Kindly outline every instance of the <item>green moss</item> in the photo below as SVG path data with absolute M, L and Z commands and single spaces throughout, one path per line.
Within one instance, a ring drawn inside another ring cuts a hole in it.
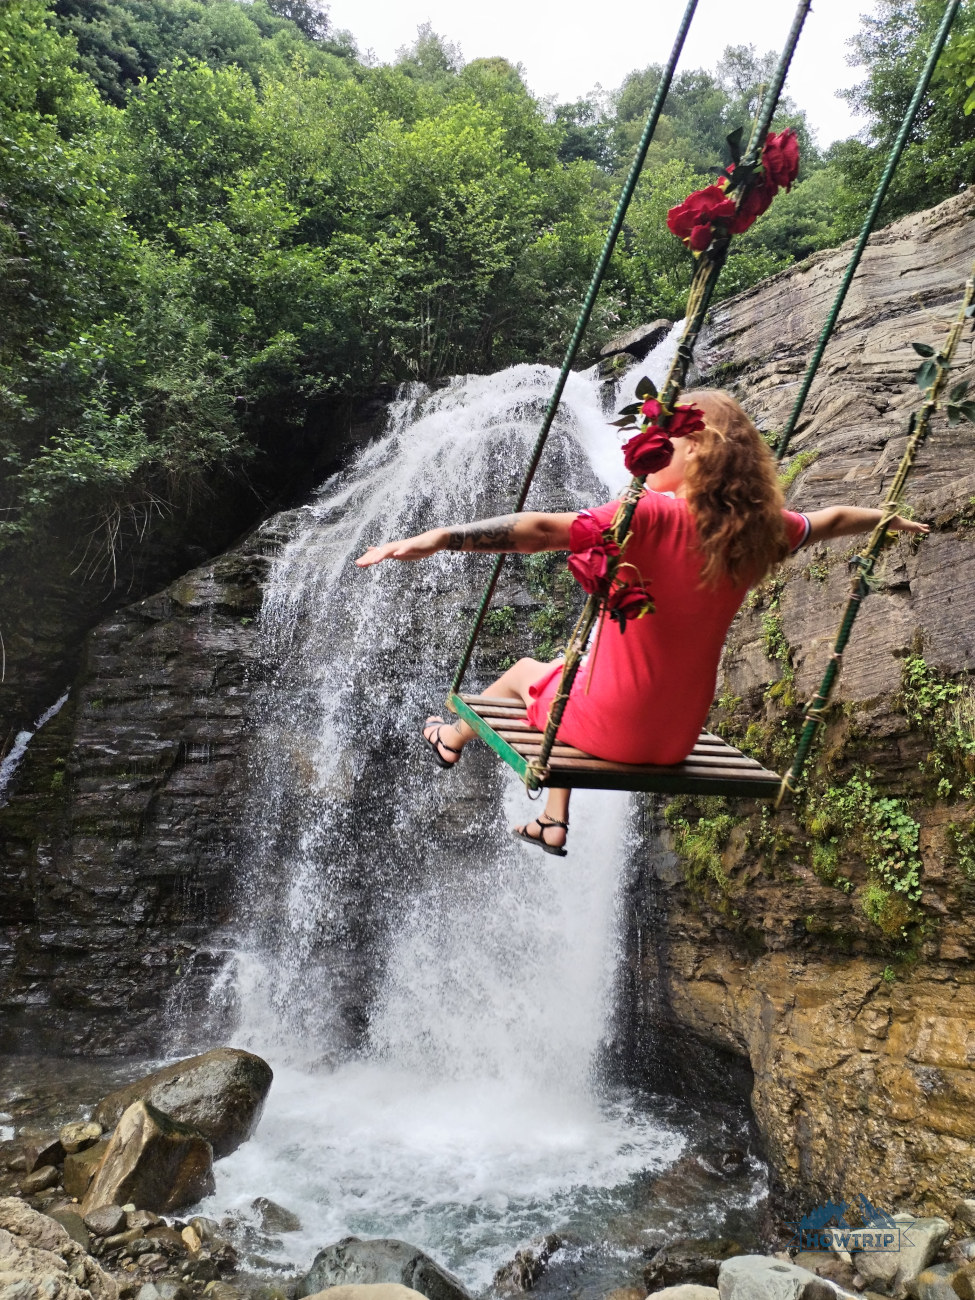
M 913 728 L 925 734 L 932 748 L 920 765 L 921 772 L 928 778 L 929 792 L 937 799 L 948 799 L 956 795 L 966 799 L 975 796 L 975 690 L 968 681 L 958 682 L 932 668 L 919 653 L 904 659 L 900 705 Z
M 664 817 L 671 829 L 674 850 L 683 869 L 685 880 L 693 892 L 706 897 L 721 910 L 737 915 L 730 902 L 732 883 L 725 869 L 723 854 L 734 828 L 745 820 L 742 816 L 733 814 L 729 809 L 728 801 L 720 796 L 698 798 L 679 796 L 665 808 Z
M 483 625 L 484 632 L 490 635 L 508 636 L 513 634 L 516 629 L 515 609 L 511 605 L 492 609 L 486 614 Z
M 522 569 L 530 592 L 539 602 L 539 607 L 532 616 L 529 624 L 532 634 L 532 654 L 543 661 L 556 658 L 563 650 L 574 624 L 578 589 L 565 564 L 564 556 L 548 551 L 525 557 Z
M 787 492 L 801 473 L 818 459 L 820 454 L 820 450 L 805 450 L 794 456 L 785 470 L 779 474 L 779 483 L 783 492 Z

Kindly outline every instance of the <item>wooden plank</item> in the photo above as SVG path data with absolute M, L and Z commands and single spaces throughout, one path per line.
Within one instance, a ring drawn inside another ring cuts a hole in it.
M 645 766 L 616 764 L 594 759 L 551 758 L 549 766 L 553 771 L 579 771 L 584 770 L 615 773 L 623 777 L 655 777 L 661 775 L 685 775 L 720 780 L 725 778 L 748 782 L 759 782 L 778 779 L 774 774 L 762 769 L 756 770 L 733 768 L 714 768 L 687 762 L 672 766 Z
M 553 749 L 552 758 L 571 760 L 583 765 L 605 764 L 608 769 L 618 770 L 622 773 L 633 771 L 672 771 L 692 767 L 703 772 L 708 771 L 716 776 L 733 775 L 756 776 L 768 771 L 759 764 L 728 758 L 712 760 L 689 758 L 680 764 L 668 765 L 643 765 L 615 763 L 607 760 L 600 760 L 579 751 L 559 752 Z M 513 748 L 527 759 L 539 757 L 542 747 L 514 744 Z

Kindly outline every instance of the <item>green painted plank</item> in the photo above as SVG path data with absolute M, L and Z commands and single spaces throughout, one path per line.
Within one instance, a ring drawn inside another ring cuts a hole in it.
M 463 700 L 453 691 L 447 698 L 447 707 L 465 721 L 490 748 L 524 780 L 528 772 L 528 762 L 505 740 Z

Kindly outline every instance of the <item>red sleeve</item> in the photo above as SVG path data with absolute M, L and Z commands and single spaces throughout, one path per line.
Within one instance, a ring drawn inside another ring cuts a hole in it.
M 655 522 L 657 515 L 657 503 L 659 495 L 649 490 L 639 499 L 631 526 L 637 534 L 643 531 Z M 600 530 L 609 528 L 621 503 L 617 500 L 595 507 L 589 508 L 581 512 L 579 518 L 590 518 Z
M 808 539 L 811 528 L 811 523 L 807 515 L 783 508 L 782 515 L 785 523 L 790 552 L 794 552 L 801 548 Z
M 610 526 L 619 506 L 619 501 L 613 501 L 600 506 L 586 509 L 579 514 L 590 517 L 599 529 L 603 530 Z

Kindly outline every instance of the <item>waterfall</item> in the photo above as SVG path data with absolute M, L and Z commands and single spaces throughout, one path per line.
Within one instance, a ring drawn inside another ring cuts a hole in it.
M 299 1210 L 305 1229 L 277 1247 L 299 1263 L 344 1234 L 404 1236 L 480 1287 L 527 1236 L 620 1212 L 620 1187 L 672 1164 L 686 1144 L 679 1128 L 601 1090 L 597 1076 L 617 960 L 617 889 L 629 848 L 629 795 L 578 791 L 573 799 L 568 859 L 549 857 L 508 837 L 507 827 L 534 814 L 519 781 L 478 743 L 468 748 L 456 770 L 440 771 L 417 739 L 425 715 L 438 712 L 491 559 L 448 552 L 416 564 L 389 563 L 361 572 L 351 562 L 369 544 L 446 523 L 507 512 L 555 376 L 544 366 L 519 366 L 492 376 L 458 379 L 436 391 L 411 385 L 391 407 L 387 432 L 301 511 L 292 539 L 274 560 L 262 615 L 268 667 L 253 747 L 251 816 L 244 833 L 242 901 L 246 921 L 214 999 L 235 1017 L 233 1041 L 267 1056 L 277 1075 L 258 1135 L 218 1167 L 213 1211 L 243 1211 L 258 1191 Z M 528 508 L 571 510 L 610 498 L 627 479 L 596 375 L 572 375 Z M 495 604 L 516 609 L 527 601 L 513 564 Z M 473 663 L 468 689 L 485 687 L 500 665 L 485 651 Z M 663 351 L 642 367 L 661 379 L 669 357 Z

